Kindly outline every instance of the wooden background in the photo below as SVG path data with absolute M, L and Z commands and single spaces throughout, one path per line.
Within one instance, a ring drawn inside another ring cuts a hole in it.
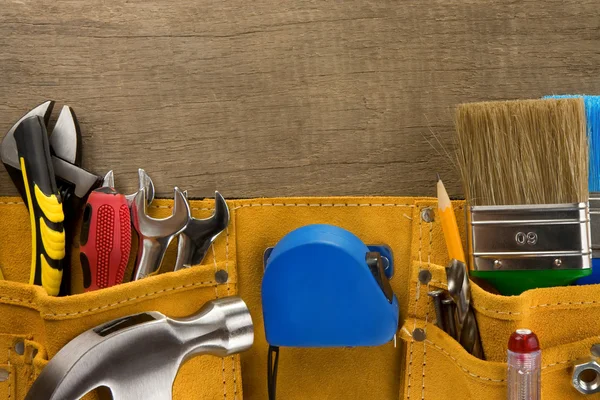
M 48 98 L 72 105 L 80 118 L 84 136 L 84 167 L 101 174 L 114 168 L 118 189 L 134 190 L 138 167 L 144 167 L 154 179 L 159 196 L 171 196 L 174 184 L 189 190 L 192 197 L 210 196 L 216 188 L 229 198 L 285 195 L 433 195 L 435 171 L 441 172 L 452 195 L 462 195 L 457 173 L 447 156 L 440 156 L 427 142 L 439 142 L 452 152 L 452 108 L 462 101 L 535 97 L 553 93 L 600 93 L 600 41 L 598 3 L 592 0 L 540 0 L 518 1 L 478 0 L 440 0 L 278 1 L 68 0 L 1 0 L 0 5 L 0 132 L 5 132 L 28 109 Z M 0 196 L 17 194 L 4 169 L 0 173 Z

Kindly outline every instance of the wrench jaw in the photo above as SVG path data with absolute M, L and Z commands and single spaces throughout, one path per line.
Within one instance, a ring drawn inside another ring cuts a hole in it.
M 201 263 L 211 245 L 220 233 L 226 229 L 228 225 L 230 217 L 229 210 L 226 201 L 220 193 L 216 190 L 215 195 L 215 211 L 211 217 L 204 219 L 199 219 L 191 218 L 190 222 L 184 231 L 179 237 L 177 259 L 174 271 L 184 268 L 188 268 Z
M 21 197 L 27 205 L 26 193 L 18 157 L 18 153 L 14 133 L 18 125 L 27 118 L 37 116 L 43 118 L 45 126 L 47 125 L 51 115 L 55 102 L 50 100 L 37 106 L 24 115 L 11 127 L 2 140 L 0 147 L 0 157 L 2 161 Z
M 132 220 L 134 228 L 138 234 L 139 241 L 136 265 L 133 279 L 138 280 L 156 272 L 160 267 L 167 248 L 174 237 L 178 235 L 185 229 L 189 222 L 191 213 L 188 202 L 184 195 L 178 187 L 174 187 L 174 203 L 173 212 L 170 217 L 163 219 L 156 219 L 147 215 L 146 210 L 147 199 L 146 188 L 142 186 L 139 191 L 135 196 L 132 204 L 131 211 Z
M 155 190 L 153 182 L 150 177 L 145 171 L 145 170 L 140 168 L 138 170 L 139 188 L 138 192 L 129 195 L 125 195 L 126 200 L 129 207 L 131 209 L 135 197 L 143 187 L 146 189 L 146 204 L 150 205 L 154 199 L 155 194 Z M 112 187 L 114 187 L 114 176 L 112 182 Z
M 61 110 L 53 130 L 49 134 L 49 142 L 53 152 L 56 156 L 73 165 L 81 166 L 82 160 L 82 138 L 80 126 L 78 120 L 74 111 L 70 106 L 64 105 Z

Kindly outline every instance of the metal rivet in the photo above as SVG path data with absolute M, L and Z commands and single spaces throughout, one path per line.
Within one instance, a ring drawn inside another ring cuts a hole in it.
M 224 270 L 218 270 L 215 274 L 215 281 L 220 284 L 226 283 L 228 279 L 228 273 Z
M 558 258 L 556 259 L 555 259 L 553 263 L 554 267 L 560 267 L 562 264 L 562 260 Z
M 3 382 L 8 380 L 9 376 L 9 372 L 7 370 L 0 368 L 0 382 Z
M 15 351 L 18 355 L 23 355 L 25 351 L 25 345 L 23 341 L 19 341 L 17 342 L 16 342 L 14 347 Z
M 600 357 L 600 344 L 594 344 L 593 346 L 592 344 L 591 351 L 590 349 L 592 355 L 596 357 Z
M 494 260 L 494 268 L 496 269 L 500 269 L 502 266 L 502 261 L 498 260 Z
M 419 271 L 418 278 L 420 283 L 423 284 L 427 284 L 431 281 L 432 277 L 432 275 L 430 271 L 426 269 L 422 269 Z
M 420 328 L 417 328 L 413 330 L 412 335 L 413 339 L 419 342 L 421 342 L 425 340 L 426 338 L 426 334 L 424 330 Z
M 427 208 L 423 208 L 420 215 L 421 215 L 421 219 L 425 222 L 430 223 L 434 221 L 434 212 L 432 208 L 426 207 Z

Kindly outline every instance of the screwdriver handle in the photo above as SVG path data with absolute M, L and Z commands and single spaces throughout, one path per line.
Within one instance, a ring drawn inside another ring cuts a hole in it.
M 40 285 L 52 296 L 58 295 L 61 284 L 63 272 L 63 261 L 65 257 L 65 234 L 63 226 L 64 216 L 61 197 L 56 184 L 49 146 L 49 142 L 45 124 L 42 118 L 35 116 L 23 120 L 16 129 L 14 133 L 29 210 L 31 226 L 32 250 L 30 284 Z
M 80 260 L 82 265 L 84 282 L 84 287 L 86 292 L 113 286 L 122 283 L 128 262 L 131 248 L 131 217 L 126 197 L 109 187 L 103 187 L 91 192 L 84 210 L 84 215 L 80 238 L 81 242 Z

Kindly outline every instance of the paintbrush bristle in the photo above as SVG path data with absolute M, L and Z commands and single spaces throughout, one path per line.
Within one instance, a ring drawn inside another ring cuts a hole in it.
M 600 192 L 600 96 L 578 95 L 555 95 L 544 97 L 557 99 L 566 98 L 583 98 L 585 107 L 589 155 L 589 168 L 588 187 L 590 192 Z
M 575 203 L 588 201 L 588 157 L 584 101 L 580 98 L 556 99 L 469 103 L 458 105 L 456 112 L 456 134 L 458 161 L 467 200 L 470 205 L 502 205 Z

